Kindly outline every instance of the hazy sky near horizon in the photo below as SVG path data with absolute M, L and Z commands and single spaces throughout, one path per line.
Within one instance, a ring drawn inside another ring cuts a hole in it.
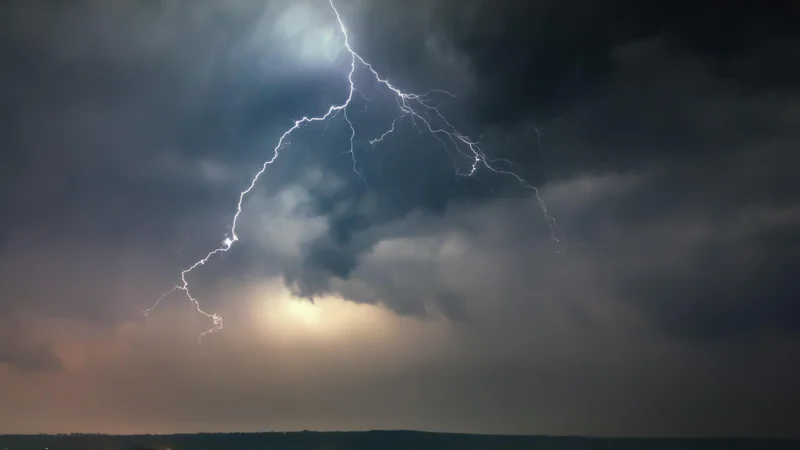
M 471 163 L 405 120 L 390 139 L 375 147 L 367 143 L 389 128 L 399 109 L 362 68 L 355 73 L 360 92 L 347 112 L 357 129 L 354 173 L 344 116 L 299 130 L 243 203 L 237 246 L 189 275 L 202 308 L 224 317 L 224 329 L 197 343 L 197 334 L 211 325 L 182 295 L 169 296 L 147 318 L 141 313 L 179 280 L 180 271 L 218 246 L 228 231 L 238 197 L 294 118 L 321 113 L 346 97 L 348 60 L 332 9 L 326 1 L 4 1 L 0 11 L 0 433 L 77 432 L 146 433 L 207 431 L 409 429 L 489 433 L 799 436 L 800 294 L 795 273 L 800 264 L 800 152 L 800 37 L 793 26 L 800 17 L 797 3 L 713 2 L 556 1 L 468 0 L 387 1 L 341 0 L 337 5 L 351 33 L 351 43 L 381 74 L 406 91 L 446 89 L 458 95 L 441 97 L 441 111 L 491 157 L 507 159 L 540 193 L 557 222 L 555 243 L 533 193 L 512 179 L 480 169 L 472 178 L 455 176 Z

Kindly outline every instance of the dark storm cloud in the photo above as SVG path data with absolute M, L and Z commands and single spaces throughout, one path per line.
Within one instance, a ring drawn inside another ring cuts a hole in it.
M 797 212 L 800 201 L 791 168 L 799 162 L 794 149 L 800 140 L 796 127 L 798 98 L 795 91 L 773 83 L 744 89 L 738 79 L 718 78 L 714 71 L 691 54 L 676 55 L 661 41 L 649 41 L 619 53 L 619 65 L 628 71 L 644 65 L 647 76 L 621 76 L 611 93 L 601 96 L 602 104 L 621 100 L 622 108 L 602 107 L 605 114 L 580 115 L 598 110 L 591 104 L 566 123 L 591 132 L 580 137 L 587 150 L 616 149 L 626 161 L 616 167 L 650 177 L 641 188 L 618 199 L 616 205 L 601 204 L 585 211 L 573 222 L 593 225 L 572 228 L 576 239 L 592 242 L 604 228 L 590 216 L 611 217 L 623 237 L 671 242 L 673 247 L 642 246 L 638 265 L 617 266 L 616 262 L 625 261 L 629 245 L 626 238 L 604 243 L 608 262 L 603 264 L 609 276 L 617 279 L 619 294 L 642 306 L 655 324 L 668 332 L 697 337 L 721 337 L 775 328 L 795 332 L 799 329 L 794 319 L 798 294 L 789 275 L 798 262 Z M 636 234 L 660 223 L 662 236 Z M 642 102 L 638 110 L 624 100 L 635 97 Z M 602 120 L 601 125 L 586 125 L 587 118 Z M 660 132 L 652 126 L 660 127 L 664 122 L 674 125 Z M 585 160 L 576 151 L 574 160 Z
M 540 28 L 525 21 L 495 21 L 490 14 L 477 14 L 479 22 L 453 39 L 468 56 L 484 95 L 503 100 L 504 116 L 488 103 L 483 116 L 508 127 L 532 114 L 545 132 L 542 147 L 534 146 L 535 134 L 528 132 L 507 144 L 503 156 L 516 161 L 537 162 L 528 166 L 535 182 L 544 183 L 583 173 L 643 173 L 647 177 L 638 191 L 627 194 L 613 204 L 587 205 L 580 217 L 562 217 L 560 222 L 573 240 L 598 248 L 610 246 L 610 256 L 622 251 L 621 261 L 637 259 L 629 242 L 611 242 L 596 234 L 605 227 L 615 227 L 619 233 L 633 235 L 655 223 L 709 227 L 707 242 L 684 240 L 686 254 L 672 267 L 670 249 L 652 249 L 651 263 L 637 267 L 621 267 L 598 254 L 596 264 L 607 269 L 620 295 L 643 308 L 660 328 L 683 335 L 719 336 L 772 328 L 798 330 L 792 319 L 798 295 L 787 278 L 797 261 L 795 222 L 761 224 L 759 228 L 730 237 L 730 221 L 758 215 L 794 214 L 798 203 L 795 175 L 798 120 L 796 86 L 786 74 L 798 72 L 793 64 L 797 38 L 786 25 L 795 5 L 783 2 L 774 9 L 751 11 L 740 3 L 717 18 L 708 4 L 697 5 L 701 14 L 689 16 L 661 5 L 654 10 L 626 9 L 625 23 L 614 26 L 619 8 L 529 6 L 542 9 L 537 15 L 508 3 L 493 12 L 547 23 Z M 308 292 L 324 288 L 324 269 L 344 279 L 358 266 L 358 257 L 384 236 L 347 239 L 388 217 L 399 218 L 412 209 L 439 211 L 429 197 L 405 188 L 402 199 L 391 213 L 351 209 L 343 216 L 333 217 L 335 234 L 311 248 L 306 284 Z M 396 285 L 377 280 L 383 299 L 408 299 Z M 462 188 L 443 197 L 443 204 L 481 195 Z M 392 165 L 402 182 L 404 161 L 418 161 L 410 158 Z M 500 70 L 504 60 L 519 66 L 530 70 Z M 526 100 L 524 108 L 507 102 L 509 98 Z M 447 33 L 446 25 L 434 24 L 434 32 Z M 407 300 L 397 300 L 398 311 L 409 307 Z M 713 25 L 704 35 L 701 28 L 712 21 Z M 424 193 L 436 192 L 436 187 L 426 186 Z M 539 103 L 536 92 L 548 95 Z M 530 155 L 534 148 L 540 154 L 535 160 Z M 482 45 L 471 49 L 470 39 Z M 541 37 L 548 28 L 558 31 Z
M 582 0 L 564 2 L 476 2 L 476 8 L 463 8 L 454 2 L 448 9 L 465 10 L 470 14 L 447 13 L 445 29 L 453 33 L 456 47 L 469 55 L 472 66 L 482 83 L 481 95 L 487 104 L 483 114 L 486 119 L 501 123 L 517 120 L 531 114 L 536 118 L 567 109 L 604 89 L 615 77 L 617 68 L 613 58 L 614 49 L 639 40 L 661 37 L 677 50 L 699 56 L 721 78 L 731 77 L 759 88 L 779 82 L 795 85 L 793 73 L 797 74 L 796 49 L 786 37 L 796 36 L 793 20 L 799 12 L 796 2 L 788 1 L 773 2 L 769 8 L 760 8 L 753 2 L 729 2 L 724 9 L 711 0 L 679 5 L 665 1 L 643 3 L 625 0 L 600 3 Z M 753 59 L 754 66 L 740 64 L 743 54 Z
M 4 133 L 3 166 L 11 175 L 4 179 L 4 192 L 18 192 L 3 203 L 11 222 L 50 223 L 81 214 L 81 224 L 114 220 L 120 233 L 135 232 L 144 220 L 158 223 L 208 207 L 215 210 L 235 195 L 242 183 L 212 187 L 196 173 L 198 161 L 220 166 L 231 165 L 249 175 L 277 138 L 278 129 L 309 110 L 320 110 L 331 101 L 328 91 L 340 92 L 344 81 L 324 74 L 297 72 L 279 76 L 280 82 L 259 73 L 256 62 L 243 63 L 232 56 L 254 26 L 255 17 L 264 10 L 251 1 L 229 11 L 209 4 L 177 3 L 164 11 L 156 3 L 124 2 L 112 7 L 85 1 L 62 7 L 36 3 L 6 3 L 8 26 L 4 28 L 3 83 L 4 109 L 12 119 L 8 135 Z M 173 166 L 164 168 L 164 160 L 174 161 Z M 271 61 L 280 66 L 280 56 Z
M 245 187 L 262 160 L 269 157 L 279 136 L 298 116 L 322 113 L 332 101 L 341 102 L 346 92 L 345 72 L 326 63 L 308 70 L 279 49 L 288 42 L 270 31 L 289 3 L 244 2 L 227 9 L 211 3 L 181 2 L 164 5 L 131 1 L 108 6 L 97 2 L 78 2 L 68 5 L 22 2 L 5 3 L 3 63 L 5 77 L 1 86 L 9 133 L 2 134 L 3 220 L 1 239 L 20 233 L 16 254 L 47 254 L 40 247 L 54 241 L 67 241 L 89 253 L 127 241 L 149 241 L 149 245 L 172 245 L 194 235 L 214 236 L 195 245 L 217 245 L 230 221 L 237 193 Z M 357 230 L 365 229 L 378 215 L 362 216 L 346 208 L 357 203 L 360 186 L 349 157 L 340 153 L 348 145 L 341 115 L 320 144 L 321 126 L 293 139 L 285 154 L 259 185 L 271 192 L 293 183 L 308 170 L 321 167 L 357 185 L 331 192 L 315 190 L 317 213 L 332 217 L 331 235 L 310 246 L 306 273 L 319 272 L 319 287 L 307 291 L 321 293 L 335 261 L 346 261 L 351 248 L 340 250 Z M 87 305 L 74 309 L 74 301 L 98 304 L 117 288 L 102 284 L 107 279 L 86 274 L 102 282 L 78 289 L 68 306 L 47 306 L 36 301 L 28 304 L 74 314 L 86 314 Z M 41 286 L 33 286 L 36 263 L 8 271 L 15 283 L 4 283 L 4 298 L 15 298 L 10 285 L 18 291 L 41 292 Z M 380 220 L 389 220 L 414 207 L 420 192 Z M 418 164 L 406 161 L 400 181 Z M 395 198 L 403 198 L 400 182 L 394 185 Z M 187 258 L 205 253 L 188 249 Z M 333 271 L 345 277 L 349 268 Z M 291 151 L 305 144 L 305 151 Z
M 794 3 L 782 2 L 765 14 L 739 2 L 718 15 L 709 3 L 694 4 L 691 14 L 665 2 L 644 6 L 634 2 L 440 2 L 416 9 L 385 3 L 351 7 L 354 39 L 363 53 L 405 85 L 424 90 L 448 79 L 482 107 L 455 116 L 455 121 L 474 124 L 468 134 L 491 130 L 487 151 L 524 164 L 529 180 L 540 186 L 584 173 L 632 173 L 657 167 L 651 180 L 622 204 L 588 206 L 580 218 L 563 217 L 559 223 L 572 239 L 591 245 L 598 226 L 615 214 L 612 226 L 624 229 L 677 217 L 702 215 L 714 222 L 763 202 L 793 207 L 792 145 L 797 117 L 794 100 L 765 92 L 792 92 L 794 37 L 785 26 Z M 145 233 L 165 243 L 189 233 L 219 234 L 231 216 L 233 199 L 293 117 L 321 111 L 344 93 L 344 80 L 334 68 L 304 72 L 278 53 L 265 51 L 263 64 L 243 56 L 242 43 L 253 36 L 260 20 L 273 20 L 281 12 L 246 2 L 231 10 L 205 3 L 177 3 L 166 9 L 155 3 L 126 2 L 114 7 L 85 2 L 68 7 L 8 6 L 17 25 L 6 27 L 4 97 L 12 117 L 3 147 L 6 227 L 39 224 L 113 239 Z M 528 194 L 511 180 L 481 172 L 479 179 L 459 179 L 453 175 L 453 163 L 435 140 L 413 133 L 371 150 L 363 142 L 385 130 L 393 116 L 357 114 L 358 104 L 351 115 L 362 131 L 356 151 L 364 184 L 352 172 L 352 162 L 338 150 L 347 148 L 340 116 L 321 142 L 319 128 L 299 134 L 261 184 L 268 193 L 296 183 L 308 169 L 326 171 L 345 182 L 329 190 L 306 186 L 312 197 L 306 215 L 326 217 L 327 232 L 302 245 L 299 262 L 280 261 L 269 273 L 281 273 L 306 296 L 329 292 L 332 279 L 347 279 L 377 242 L 408 230 L 374 232 L 414 211 L 443 215 L 450 205 L 491 199 L 500 185 L 505 193 Z M 696 298 L 725 295 L 724 283 L 677 282 L 685 272 L 669 272 L 656 263 L 651 272 L 618 281 L 658 317 L 665 297 L 687 299 L 671 323 L 691 322 Z M 420 292 L 375 279 L 381 299 L 399 311 L 420 312 L 423 307 L 391 298 L 427 298 Z M 740 269 L 763 281 L 772 279 L 768 265 L 793 258 L 774 255 L 771 264 L 760 256 L 743 267 L 719 268 L 721 281 Z M 789 143 L 772 147 L 757 163 L 740 158 L 765 145 L 766 135 Z M 736 249 L 726 242 L 695 252 L 723 260 Z M 371 111 L 392 103 L 367 86 Z M 771 315 L 785 313 L 786 301 L 767 301 Z M 531 119 L 545 131 L 540 146 L 534 143 Z M 452 294 L 444 291 L 440 304 L 456 311 Z M 752 320 L 771 322 L 764 314 L 744 314 Z M 392 27 L 398 13 L 408 19 Z M 217 167 L 220 178 L 214 178 L 207 167 Z M 766 245 L 754 237 L 753 249 Z M 680 269 L 693 274 L 688 261 Z

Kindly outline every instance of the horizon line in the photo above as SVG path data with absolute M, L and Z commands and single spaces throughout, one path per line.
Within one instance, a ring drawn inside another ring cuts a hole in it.
M 157 433 L 105 433 L 101 432 L 19 433 L 0 433 L 0 438 L 5 437 L 33 436 L 46 437 L 70 437 L 91 436 L 114 437 L 138 437 L 145 436 L 158 437 L 181 436 L 262 434 L 286 435 L 291 434 L 335 434 L 396 433 L 406 433 L 460 436 L 489 437 L 540 438 L 563 439 L 621 440 L 777 440 L 800 441 L 800 437 L 764 436 L 701 435 L 697 436 L 662 436 L 656 435 L 648 436 L 628 435 L 601 436 L 595 435 L 562 434 L 493 433 L 433 431 L 406 429 L 378 429 L 356 430 L 319 430 L 305 429 L 286 431 L 275 430 L 267 431 L 209 431 L 187 432 Z

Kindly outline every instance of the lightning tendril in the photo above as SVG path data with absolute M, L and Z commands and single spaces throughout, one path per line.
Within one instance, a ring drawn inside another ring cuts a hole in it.
M 187 276 L 194 270 L 210 261 L 214 256 L 228 251 L 240 239 L 236 231 L 245 198 L 254 188 L 260 178 L 279 157 L 292 133 L 305 125 L 317 122 L 325 122 L 341 113 L 350 130 L 349 149 L 344 153 L 349 154 L 353 162 L 353 170 L 363 181 L 363 175 L 359 172 L 355 150 L 356 130 L 348 115 L 348 109 L 355 94 L 363 95 L 357 88 L 353 78 L 359 66 L 367 69 L 377 83 L 394 95 L 400 114 L 392 121 L 390 127 L 379 136 L 369 141 L 371 145 L 376 146 L 395 133 L 401 121 L 409 118 L 418 130 L 430 132 L 448 151 L 447 140 L 451 143 L 453 148 L 471 162 L 469 170 L 455 169 L 458 176 L 471 177 L 482 167 L 496 173 L 513 177 L 524 187 L 533 191 L 539 206 L 548 224 L 551 238 L 558 242 L 555 230 L 555 220 L 550 214 L 537 188 L 529 183 L 519 174 L 511 170 L 498 167 L 498 163 L 514 167 L 512 162 L 502 159 L 491 159 L 481 150 L 480 141 L 474 141 L 456 129 L 430 100 L 431 95 L 437 93 L 455 98 L 455 94 L 442 90 L 432 90 L 423 94 L 407 93 L 394 86 L 388 79 L 382 77 L 374 67 L 351 47 L 349 32 L 333 0 L 328 0 L 344 39 L 343 48 L 348 53 L 350 62 L 348 76 L 349 87 L 347 97 L 342 103 L 330 106 L 323 115 L 311 117 L 305 116 L 296 120 L 279 138 L 270 158 L 263 163 L 245 190 L 239 194 L 236 210 L 232 220 L 229 233 L 218 248 L 211 251 L 204 257 L 180 272 L 180 283 L 163 293 L 144 313 L 148 315 L 170 294 L 180 291 L 186 296 L 198 313 L 210 319 L 213 325 L 198 336 L 198 342 L 205 336 L 223 329 L 222 316 L 204 311 L 199 302 L 191 293 Z M 428 118 L 431 114 L 443 125 L 435 127 Z

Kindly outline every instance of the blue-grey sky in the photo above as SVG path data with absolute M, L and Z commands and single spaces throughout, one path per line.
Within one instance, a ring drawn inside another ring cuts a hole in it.
M 298 130 L 244 201 L 237 245 L 188 277 L 204 309 L 222 315 L 226 327 L 197 344 L 197 333 L 211 326 L 180 294 L 168 297 L 146 318 L 141 313 L 179 280 L 180 271 L 215 248 L 229 232 L 238 197 L 294 119 L 321 113 L 347 96 L 348 59 L 334 13 L 327 1 L 80 1 L 73 2 L 9 1 L 0 6 L 0 212 L 0 432 L 145 432 L 381 428 L 476 432 L 617 435 L 797 435 L 800 313 L 795 273 L 800 251 L 800 197 L 796 179 L 800 123 L 798 5 L 786 0 L 766 7 L 740 1 L 721 11 L 714 1 L 688 4 L 584 1 L 343 1 L 337 3 L 354 48 L 396 86 L 407 91 L 450 90 L 456 97 L 440 96 L 441 112 L 491 157 L 515 162 L 514 170 L 537 188 L 557 223 L 555 243 L 532 190 L 484 168 L 467 178 L 455 175 L 471 164 L 405 119 L 382 145 L 370 146 L 398 114 L 396 100 L 361 68 L 354 72 L 359 91 L 346 111 L 355 126 L 355 174 L 344 115 Z

